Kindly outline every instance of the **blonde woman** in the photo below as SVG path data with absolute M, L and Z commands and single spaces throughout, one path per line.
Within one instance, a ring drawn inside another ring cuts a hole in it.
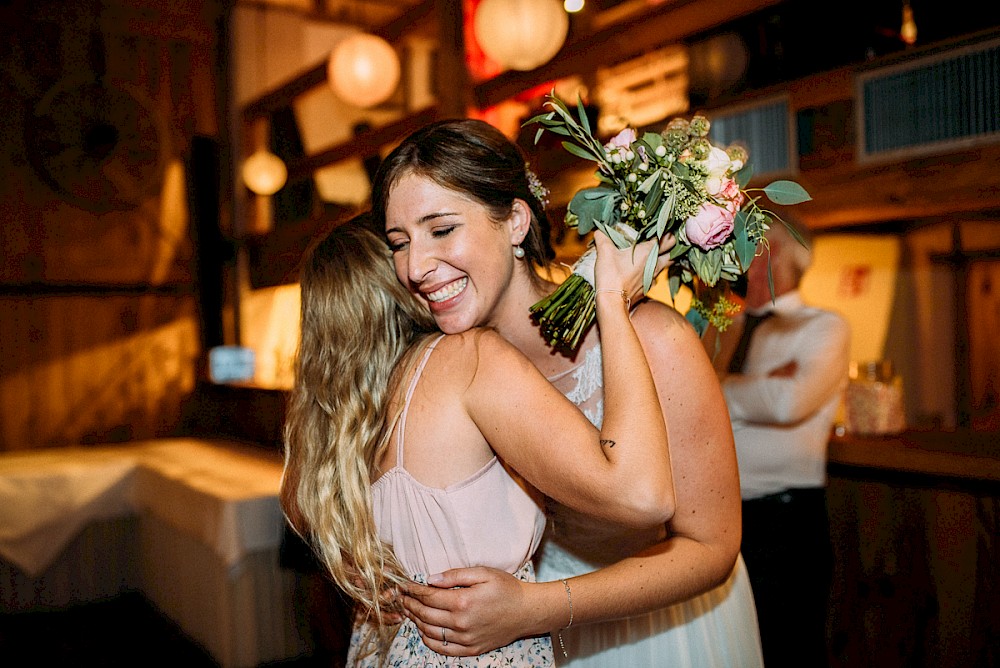
M 385 241 L 353 221 L 335 229 L 309 252 L 301 275 L 301 329 L 295 381 L 288 412 L 282 503 L 290 523 L 313 547 L 337 584 L 355 599 L 359 610 L 348 661 L 355 666 L 545 666 L 553 664 L 552 645 L 547 634 L 521 639 L 478 656 L 459 660 L 429 650 L 410 619 L 399 625 L 394 593 L 432 573 L 455 567 L 489 566 L 531 582 L 534 578 L 531 560 L 546 524 L 536 491 L 590 514 L 636 526 L 660 525 L 673 514 L 673 488 L 665 427 L 649 370 L 627 312 L 631 298 L 641 292 L 641 267 L 604 237 L 599 240 L 597 318 L 616 341 L 605 355 L 607 404 L 604 426 L 600 431 L 495 330 L 478 328 L 451 336 L 438 333 L 427 309 L 397 282 Z M 553 607 L 556 629 L 573 620 L 572 590 L 566 582 L 550 583 L 546 605 Z M 518 229 L 500 220 L 512 230 L 507 249 L 511 262 L 517 262 Z M 438 628 L 435 638 L 447 647 L 447 628 Z

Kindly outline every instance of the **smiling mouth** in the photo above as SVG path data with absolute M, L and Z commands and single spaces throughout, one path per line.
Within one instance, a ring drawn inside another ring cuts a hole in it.
M 435 303 L 439 303 L 447 300 L 455 296 L 467 287 L 468 277 L 464 277 L 455 281 L 436 291 L 425 294 L 425 298 L 429 301 Z

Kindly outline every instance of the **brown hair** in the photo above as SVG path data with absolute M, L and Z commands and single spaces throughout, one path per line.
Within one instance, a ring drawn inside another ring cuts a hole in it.
M 493 125 L 477 119 L 456 119 L 435 122 L 413 133 L 388 155 L 379 168 L 372 186 L 372 223 L 383 231 L 389 196 L 393 188 L 405 175 L 414 174 L 426 177 L 443 187 L 455 191 L 480 203 L 487 209 L 493 220 L 499 221 L 509 217 L 515 199 L 520 199 L 528 205 L 531 215 L 530 230 L 521 245 L 525 252 L 525 259 L 542 268 L 555 257 L 550 238 L 550 222 L 543 206 L 531 191 L 528 180 L 525 157 L 521 150 Z

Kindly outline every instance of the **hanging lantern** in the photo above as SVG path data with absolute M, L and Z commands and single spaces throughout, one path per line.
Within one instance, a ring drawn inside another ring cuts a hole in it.
M 264 149 L 259 149 L 247 158 L 243 165 L 242 176 L 247 187 L 256 194 L 268 196 L 274 194 L 283 187 L 287 179 L 287 169 L 283 161 L 276 155 Z
M 368 108 L 386 101 L 396 89 L 400 78 L 400 61 L 393 47 L 383 39 L 371 34 L 359 33 L 341 40 L 332 51 L 328 63 L 328 81 L 335 93 L 341 100 L 361 108 Z
M 525 71 L 532 70 L 551 60 L 563 45 L 568 31 L 568 17 L 560 0 L 482 0 L 475 11 L 473 27 L 476 39 L 487 56 L 509 69 Z

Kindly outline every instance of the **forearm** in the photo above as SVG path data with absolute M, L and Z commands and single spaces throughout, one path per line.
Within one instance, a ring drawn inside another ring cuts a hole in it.
M 606 567 L 570 580 L 574 599 L 575 624 L 602 622 L 645 613 L 685 601 L 717 586 L 727 578 L 732 571 L 738 552 L 710 546 L 685 538 L 676 537 Z
M 654 523 L 666 521 L 673 513 L 673 488 L 667 432 L 657 392 L 641 342 L 629 319 L 627 301 L 615 292 L 605 291 L 597 293 L 598 321 L 604 343 L 601 350 L 604 385 L 604 416 L 601 433 L 604 454 L 614 467 L 612 482 L 616 488 L 634 492 L 639 503 L 664 507 L 666 515 L 649 516 L 647 521 Z

